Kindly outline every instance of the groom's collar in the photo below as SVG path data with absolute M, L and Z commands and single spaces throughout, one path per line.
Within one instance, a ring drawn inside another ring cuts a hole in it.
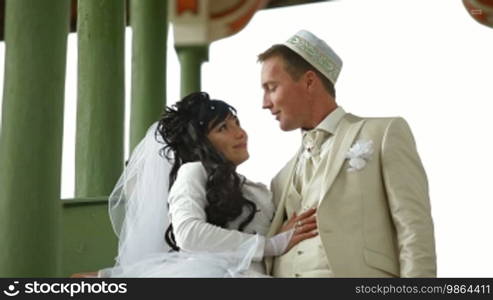
M 330 113 L 313 129 L 311 130 L 316 130 L 316 129 L 325 131 L 333 135 L 335 132 L 338 125 L 346 113 L 342 107 L 338 106 L 337 108 Z M 303 130 L 302 128 L 302 135 L 306 132 L 309 130 Z

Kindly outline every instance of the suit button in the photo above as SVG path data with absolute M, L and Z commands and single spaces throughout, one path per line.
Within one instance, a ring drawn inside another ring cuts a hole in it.
M 297 273 L 296 272 L 295 277 L 301 277 L 301 275 Z
M 299 255 L 303 254 L 303 251 L 299 250 L 300 251 L 297 251 L 298 256 Z

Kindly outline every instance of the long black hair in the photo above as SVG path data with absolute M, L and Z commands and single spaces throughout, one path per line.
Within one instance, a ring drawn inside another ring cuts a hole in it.
M 206 92 L 197 92 L 188 95 L 171 107 L 166 108 L 158 124 L 156 134 L 159 134 L 166 143 L 161 152 L 172 164 L 169 181 L 171 187 L 175 181 L 179 169 L 184 163 L 200 161 L 207 172 L 206 195 L 207 204 L 205 208 L 207 222 L 224 228 L 228 223 L 241 216 L 244 206 L 249 210 L 248 216 L 241 223 L 238 230 L 242 231 L 252 220 L 256 211 L 256 204 L 244 197 L 241 191 L 244 181 L 236 172 L 236 166 L 221 153 L 217 151 L 207 137 L 208 132 L 231 115 L 236 116 L 235 108 L 220 100 L 212 100 Z M 178 251 L 179 249 L 174 238 L 172 225 L 170 224 L 165 235 L 165 239 L 172 249 Z

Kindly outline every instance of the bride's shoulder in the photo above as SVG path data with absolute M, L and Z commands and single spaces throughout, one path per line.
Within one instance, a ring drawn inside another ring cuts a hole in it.
M 203 180 L 207 178 L 207 174 L 205 169 L 200 161 L 198 162 L 190 162 L 186 163 L 181 166 L 180 167 L 178 171 L 177 178 L 188 180 Z
M 244 181 L 246 185 L 250 186 L 254 186 L 262 188 L 268 189 L 267 184 L 266 186 L 263 182 L 255 181 L 254 181 L 248 178 L 244 175 L 240 174 L 240 176 Z
M 178 171 L 176 179 L 170 190 L 170 194 L 174 194 L 189 193 L 193 191 L 198 191 L 202 192 L 205 188 L 207 177 L 206 172 L 204 168 L 200 162 L 192 162 L 181 165 Z
M 268 186 L 261 182 L 255 182 L 245 177 L 245 183 L 244 188 L 251 190 L 257 191 L 261 191 L 259 192 L 270 194 L 270 190 L 269 190 Z

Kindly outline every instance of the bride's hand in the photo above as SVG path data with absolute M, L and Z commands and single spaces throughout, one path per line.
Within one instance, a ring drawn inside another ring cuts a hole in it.
M 280 230 L 279 233 L 288 231 L 294 229 L 290 240 L 287 247 L 286 252 L 290 250 L 295 245 L 302 241 L 316 236 L 319 233 L 314 229 L 317 229 L 316 216 L 316 209 L 312 208 L 307 211 L 297 216 L 295 212 L 292 217 L 288 221 Z
M 264 246 L 264 256 L 268 257 L 271 256 L 278 256 L 284 254 L 301 241 L 314 237 L 318 234 L 315 229 L 317 228 L 316 217 L 315 215 L 316 209 L 309 209 L 309 210 L 299 215 L 294 214 L 275 236 L 268 238 Z

